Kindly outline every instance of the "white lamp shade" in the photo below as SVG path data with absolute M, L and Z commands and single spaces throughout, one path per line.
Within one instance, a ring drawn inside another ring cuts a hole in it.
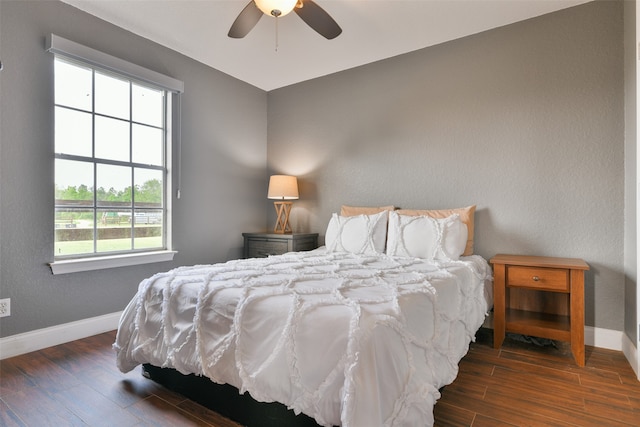
M 269 182 L 268 195 L 268 199 L 289 200 L 299 199 L 297 180 L 296 176 L 278 175 L 272 175 Z
M 270 16 L 283 16 L 291 12 L 297 3 L 298 0 L 254 0 L 257 7 L 264 13 Z M 274 10 L 281 12 L 279 13 L 273 13 Z

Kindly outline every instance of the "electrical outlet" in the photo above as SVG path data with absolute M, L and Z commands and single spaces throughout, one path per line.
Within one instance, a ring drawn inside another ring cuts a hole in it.
M 10 298 L 6 298 L 4 299 L 0 299 L 0 317 L 5 317 L 10 316 L 11 312 L 10 302 Z

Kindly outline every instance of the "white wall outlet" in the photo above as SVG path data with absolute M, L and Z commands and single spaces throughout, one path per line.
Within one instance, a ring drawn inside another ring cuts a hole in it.
M 0 299 L 0 317 L 5 317 L 10 316 L 11 312 L 10 302 L 10 298 L 6 298 L 4 299 Z

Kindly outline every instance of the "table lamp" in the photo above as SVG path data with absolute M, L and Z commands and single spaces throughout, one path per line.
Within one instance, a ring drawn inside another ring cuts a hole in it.
M 287 200 L 299 199 L 297 180 L 296 176 L 278 175 L 272 175 L 269 182 L 268 195 L 268 199 L 274 199 L 274 205 L 277 215 L 276 223 L 274 228 L 274 232 L 280 234 L 291 233 L 292 230 L 289 224 L 289 217 L 292 205 L 292 202 Z

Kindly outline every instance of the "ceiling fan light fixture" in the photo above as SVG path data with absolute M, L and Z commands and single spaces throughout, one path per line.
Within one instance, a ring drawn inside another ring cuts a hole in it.
M 297 4 L 298 0 L 254 0 L 257 7 L 265 14 L 271 16 L 279 17 L 284 16 L 291 12 Z
M 252 30 L 259 21 L 263 15 L 278 17 L 283 16 L 289 13 L 293 10 L 305 23 L 319 34 L 329 40 L 334 38 L 341 34 L 342 30 L 335 20 L 323 9 L 312 0 L 250 0 L 234 21 L 227 35 L 232 38 L 243 38 Z M 276 39 L 277 37 L 277 19 L 276 22 Z

